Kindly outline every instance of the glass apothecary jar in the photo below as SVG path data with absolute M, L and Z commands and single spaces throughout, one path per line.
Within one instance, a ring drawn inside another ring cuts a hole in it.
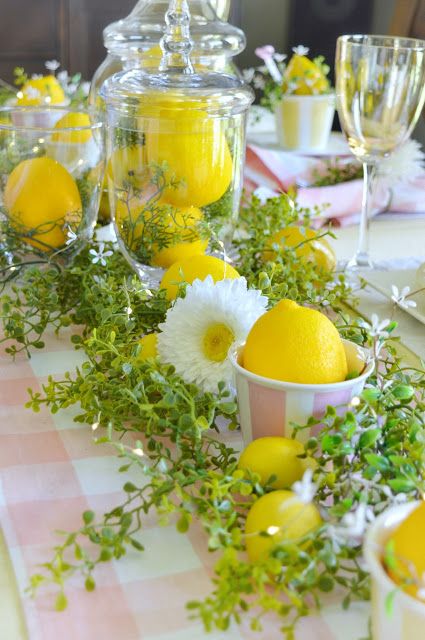
M 96 221 L 103 178 L 104 162 L 103 124 L 91 112 L 67 107 L 1 107 L 0 112 L 0 272 L 3 276 L 8 269 L 16 270 L 19 265 L 68 259 L 79 252 L 91 237 Z
M 151 73 L 134 70 L 119 74 L 105 82 L 102 93 L 106 103 L 108 126 L 108 160 L 106 172 L 113 221 L 121 250 L 140 277 L 150 284 L 157 282 L 162 271 L 174 262 L 207 251 L 212 222 L 220 238 L 229 237 L 240 203 L 245 146 L 246 115 L 253 98 L 251 90 L 238 78 L 223 74 L 187 74 L 170 71 Z
M 132 12 L 125 18 L 107 26 L 104 31 L 104 44 L 108 54 L 93 76 L 90 94 L 90 106 L 99 105 L 99 93 L 104 82 L 115 73 L 135 68 L 158 67 L 161 60 L 162 53 L 159 42 L 165 31 L 164 15 L 168 7 L 168 0 L 139 0 Z M 187 0 L 191 16 L 191 32 L 192 48 L 191 59 L 196 69 L 240 74 L 231 59 L 242 52 L 247 44 L 243 31 L 226 22 L 230 9 L 231 0 Z

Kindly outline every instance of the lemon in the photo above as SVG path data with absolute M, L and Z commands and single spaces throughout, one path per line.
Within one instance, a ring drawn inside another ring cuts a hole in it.
M 54 75 L 49 75 L 38 78 L 34 78 L 27 81 L 17 95 L 17 105 L 22 106 L 35 106 L 45 104 L 55 105 L 64 103 L 66 98 L 62 87 Z
M 220 119 L 208 117 L 206 113 L 199 110 L 184 110 L 184 102 L 174 106 L 171 101 L 169 108 L 157 110 L 157 123 L 151 118 L 147 121 L 146 146 L 148 164 L 161 166 L 164 162 L 168 168 L 166 172 L 166 179 L 169 185 L 172 181 L 177 184 L 166 189 L 164 193 L 165 199 L 172 204 L 183 207 L 188 206 L 203 207 L 217 201 L 224 195 L 231 183 L 233 172 L 233 161 Z
M 395 570 L 388 568 L 388 572 L 396 584 L 404 584 L 404 589 L 413 596 L 417 596 L 417 582 L 425 573 L 425 556 L 423 548 L 423 541 L 425 533 L 425 501 L 422 501 L 392 533 L 387 541 L 392 543 L 396 562 L 396 566 Z M 405 583 L 413 580 L 416 584 L 409 585 Z
M 4 203 L 7 209 L 12 225 L 18 227 L 19 233 L 26 234 L 31 233 L 31 238 L 23 237 L 24 241 L 44 251 L 61 247 L 66 242 L 66 231 L 63 226 L 65 222 L 79 223 L 82 215 L 82 204 L 79 191 L 73 177 L 59 162 L 47 157 L 41 157 L 25 160 L 18 164 L 8 177 L 4 193 Z
M 76 144 L 83 144 L 88 142 L 92 135 L 91 128 L 79 129 L 83 127 L 90 127 L 91 123 L 88 114 L 77 112 L 70 112 L 58 120 L 55 125 L 54 129 L 70 129 L 70 131 L 59 131 L 52 134 L 52 141 L 56 142 Z
M 299 257 L 315 263 L 318 267 L 330 272 L 335 270 L 336 262 L 335 252 L 325 238 L 319 237 L 319 232 L 309 228 L 301 230 L 299 227 L 291 226 L 277 232 L 271 237 L 263 254 L 264 261 L 272 261 L 276 259 L 277 255 L 272 245 L 285 246 L 295 249 L 296 255 Z
M 132 188 L 138 190 L 146 188 L 149 183 L 150 177 L 146 165 L 145 145 L 134 145 L 130 146 L 121 147 L 113 151 L 107 163 L 105 178 L 111 180 L 117 189 L 124 189 L 128 191 Z
M 322 520 L 317 508 L 313 503 L 303 504 L 292 491 L 282 490 L 277 490 L 264 495 L 253 504 L 248 513 L 245 525 L 246 541 L 246 547 L 248 555 L 251 561 L 256 561 L 266 557 L 273 547 L 283 541 L 297 541 L 321 526 Z M 267 532 L 272 535 L 267 536 L 261 535 L 261 532 Z
M 158 354 L 157 349 L 157 343 L 158 335 L 155 333 L 145 335 L 138 341 L 141 346 L 141 350 L 138 356 L 138 360 L 142 362 L 148 360 L 148 359 L 157 357 Z
M 294 54 L 289 62 L 284 74 L 283 87 L 285 91 L 289 83 L 295 83 L 297 88 L 292 92 L 296 95 L 303 95 L 320 94 L 326 92 L 329 88 L 329 81 L 316 64 L 305 56 Z
M 175 262 L 165 273 L 160 284 L 161 288 L 167 290 L 167 300 L 174 300 L 178 294 L 179 288 L 179 284 L 184 283 L 190 284 L 196 279 L 204 280 L 210 274 L 215 282 L 225 279 L 234 279 L 240 277 L 238 272 L 232 266 L 220 259 L 212 256 L 204 255 L 194 256 L 185 260 Z
M 280 437 L 262 437 L 251 442 L 241 453 L 238 464 L 238 469 L 246 469 L 260 476 L 260 482 L 263 486 L 267 484 L 275 489 L 282 489 L 289 488 L 297 481 L 301 479 L 307 467 L 312 465 L 312 459 L 301 459 L 297 456 L 305 454 L 304 446 L 296 440 Z M 268 482 L 271 476 L 277 476 L 273 482 Z
M 336 328 L 328 318 L 318 311 L 301 306 L 290 300 L 282 300 L 271 310 L 260 317 L 253 326 L 247 338 L 243 358 L 243 364 L 246 369 L 254 373 L 271 379 L 304 384 L 323 384 L 343 381 L 347 375 L 347 362 L 343 344 Z

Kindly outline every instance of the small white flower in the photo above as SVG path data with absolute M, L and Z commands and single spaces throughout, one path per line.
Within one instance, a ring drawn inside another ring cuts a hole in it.
M 31 79 L 36 80 L 43 78 L 43 75 L 42 74 L 38 74 L 34 73 L 33 75 L 32 73 Z
M 34 87 L 28 86 L 24 91 L 26 98 L 31 99 L 36 99 L 40 97 L 41 95 L 40 91 Z
M 387 338 L 389 335 L 388 331 L 386 331 L 386 327 L 388 327 L 391 321 L 388 319 L 380 320 L 377 314 L 373 313 L 371 317 L 371 323 L 369 323 L 364 321 L 360 324 L 364 327 L 369 331 L 371 337 L 383 338 Z
M 88 96 L 89 95 L 91 83 L 87 81 L 84 81 L 80 86 L 82 92 L 84 96 Z
M 72 229 L 68 229 L 67 232 L 67 239 L 65 244 L 68 246 L 76 241 L 78 236 L 77 235 Z
M 45 62 L 45 66 L 47 70 L 54 72 L 60 67 L 60 62 L 56 60 L 49 60 Z
M 409 139 L 407 141 L 386 158 L 383 159 L 379 164 L 378 174 L 385 183 L 390 187 L 394 186 L 395 182 L 407 183 L 413 180 L 421 174 L 425 168 L 425 155 L 421 147 L 420 143 L 415 140 Z
M 342 546 L 354 547 L 361 544 L 364 534 L 368 524 L 373 521 L 375 517 L 372 508 L 365 503 L 360 503 L 355 511 L 345 514 L 339 525 L 329 525 L 327 529 L 328 535 L 332 542 L 334 549 L 338 552 Z
M 222 380 L 231 388 L 233 377 L 233 369 L 228 357 L 228 351 L 233 344 L 243 342 L 255 321 L 266 311 L 267 299 L 260 291 L 247 289 L 246 278 L 225 279 L 215 283 L 209 275 L 204 281 L 197 279 L 187 287 L 185 298 L 179 298 L 167 313 L 165 322 L 159 325 L 161 332 L 158 336 L 158 352 L 161 360 L 174 366 L 177 372 L 187 383 L 195 383 L 205 391 L 216 392 L 218 383 Z
M 78 87 L 78 85 L 73 83 L 70 83 L 67 87 L 67 92 L 71 95 L 72 95 L 77 91 Z
M 425 600 L 425 571 L 422 575 L 420 582 L 420 587 L 417 591 L 417 597 L 421 599 L 421 600 Z
M 242 72 L 243 80 L 244 78 L 245 82 L 249 84 L 250 83 L 253 81 L 255 74 L 255 70 L 252 66 L 251 68 L 244 69 Z
M 254 77 L 253 82 L 254 87 L 257 89 L 263 90 L 265 87 L 265 81 L 263 77 L 259 75 L 258 75 Z
M 257 67 L 257 71 L 261 72 L 260 73 L 264 74 L 268 73 L 268 67 L 265 65 L 261 65 Z
M 287 55 L 286 54 L 278 53 L 274 53 L 273 56 L 276 62 L 280 63 L 284 61 L 287 57 Z
M 305 472 L 301 480 L 296 482 L 292 485 L 292 489 L 302 503 L 307 504 L 312 502 L 317 492 L 318 485 L 312 482 L 313 474 L 312 469 L 308 468 Z
M 409 286 L 404 286 L 400 293 L 398 286 L 392 285 L 391 290 L 392 288 L 392 293 L 391 300 L 403 309 L 414 308 L 418 305 L 414 300 L 406 300 L 411 290 Z
M 67 71 L 65 70 L 61 70 L 57 75 L 57 80 L 63 85 L 67 85 L 67 84 L 69 80 L 69 75 Z
M 304 56 L 308 55 L 309 52 L 309 48 L 304 46 L 305 45 L 299 45 L 297 46 L 292 48 L 293 53 L 300 56 Z
M 106 266 L 106 258 L 113 255 L 113 251 L 109 250 L 105 251 L 105 245 L 102 241 L 98 245 L 98 250 L 92 249 L 89 250 L 89 254 L 94 257 L 92 257 L 92 263 L 95 264 L 99 263 L 103 266 Z

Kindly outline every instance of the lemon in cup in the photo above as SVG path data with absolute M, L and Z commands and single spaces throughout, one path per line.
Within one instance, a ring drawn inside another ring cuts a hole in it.
M 335 326 L 325 315 L 316 310 L 301 306 L 290 300 L 281 300 L 275 307 L 260 317 L 253 326 L 247 338 L 243 356 L 243 366 L 255 374 L 280 381 L 304 384 L 321 384 L 341 382 L 346 378 L 348 370 L 344 346 Z

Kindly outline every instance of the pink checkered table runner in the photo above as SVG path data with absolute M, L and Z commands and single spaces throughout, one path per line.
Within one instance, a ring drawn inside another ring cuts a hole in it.
M 81 513 L 89 508 L 101 514 L 122 501 L 123 476 L 115 472 L 121 463 L 108 445 L 95 445 L 90 427 L 72 422 L 75 411 L 64 411 L 52 416 L 46 409 L 37 414 L 24 408 L 29 388 L 37 390 L 48 375 L 60 375 L 82 363 L 83 354 L 73 349 L 65 331 L 59 337 L 47 336 L 45 351 L 35 352 L 30 361 L 23 356 L 13 363 L 7 355 L 0 355 L 0 521 L 22 598 L 29 640 L 199 640 L 206 637 L 212 640 L 275 640 L 280 637 L 278 623 L 270 620 L 262 633 L 253 633 L 245 626 L 232 628 L 226 633 L 205 633 L 199 623 L 189 620 L 185 608 L 186 601 L 204 597 L 212 590 L 211 579 L 216 556 L 207 552 L 203 534 L 196 522 L 187 535 L 179 534 L 173 526 L 161 527 L 151 518 L 139 538 L 147 550 L 142 553 L 132 550 L 121 560 L 103 565 L 96 573 L 97 587 L 93 593 L 86 592 L 79 579 L 72 580 L 68 587 L 69 606 L 65 612 L 54 612 L 54 592 L 45 592 L 33 601 L 22 593 L 37 564 L 51 559 L 53 545 L 59 541 L 54 530 L 73 530 L 81 525 Z M 366 635 L 368 604 L 358 604 L 348 611 L 342 611 L 340 603 L 334 600 L 319 615 L 303 620 L 298 627 L 297 640 L 357 640 Z M 5 628 L 0 619 L 0 640 L 26 640 L 7 637 L 1 631 Z M 235 435 L 229 436 L 235 445 Z

